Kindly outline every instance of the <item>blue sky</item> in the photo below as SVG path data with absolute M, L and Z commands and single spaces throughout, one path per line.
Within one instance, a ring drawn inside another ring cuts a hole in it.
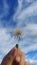
M 25 57 L 28 62 L 32 65 L 37 65 L 37 0 L 0 0 L 0 64 L 3 58 L 9 51 L 9 49 L 10 51 L 12 47 L 13 48 L 17 42 L 17 39 L 14 38 L 12 34 L 14 29 L 19 28 L 21 28 L 23 30 L 24 34 L 23 40 L 21 40 L 19 46 L 23 52 L 24 52 L 26 56 Z

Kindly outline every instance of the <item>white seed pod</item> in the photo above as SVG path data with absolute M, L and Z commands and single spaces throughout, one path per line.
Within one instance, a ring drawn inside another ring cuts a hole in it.
M 15 29 L 14 30 L 13 34 L 14 36 L 19 38 L 20 36 L 20 39 L 23 35 L 23 33 L 22 29 L 17 29 L 19 28 Z

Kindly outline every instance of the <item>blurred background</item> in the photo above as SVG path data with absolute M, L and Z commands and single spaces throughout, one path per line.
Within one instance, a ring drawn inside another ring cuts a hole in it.
M 15 38 L 14 38 L 13 34 L 13 30 L 17 28 L 19 28 L 20 30 L 20 27 L 23 31 L 24 32 L 23 39 L 22 38 L 19 42 L 19 47 L 25 54 L 26 62 L 27 60 L 30 64 L 31 65 L 37 65 L 37 0 L 0 0 L 0 64 L 2 60 L 5 55 L 16 45 L 17 42 L 18 44 L 18 40 Z

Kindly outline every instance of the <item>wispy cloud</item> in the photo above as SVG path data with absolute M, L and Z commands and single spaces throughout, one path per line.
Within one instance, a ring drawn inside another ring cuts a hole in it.
M 25 60 L 31 63 L 29 64 L 31 65 L 37 65 L 37 60 L 36 60 L 28 59 L 30 60 Z
M 2 59 L 4 55 L 7 54 L 11 48 L 13 48 L 13 46 L 15 46 L 16 43 L 15 42 L 14 38 L 11 38 L 10 34 L 6 32 L 8 32 L 6 28 L 0 28 L 0 56 L 1 57 L 0 60 L 2 60 Z M 0 62 L 1 62 L 1 61 Z
M 18 25 L 17 26 L 19 26 L 22 25 L 24 23 L 24 24 L 27 24 L 27 23 L 32 23 L 30 18 L 31 18 L 31 15 L 32 17 L 37 15 L 37 1 L 34 2 L 28 7 L 26 9 L 24 7 L 23 10 L 20 11 L 20 9 L 19 9 L 16 11 L 17 13 L 15 13 L 15 15 L 14 15 L 14 20 L 16 20 L 18 22 Z M 34 18 L 32 20 L 33 21 Z M 19 13 L 18 12 L 19 11 Z M 22 9 L 22 8 L 21 8 Z
M 3 5 L 2 4 L 0 8 L 2 9 L 2 13 L 0 15 L 0 19 L 4 18 L 3 17 L 8 15 L 9 13 L 9 7 L 6 0 L 4 0 L 2 1 Z M 1 12 L 1 11 L 0 10 L 0 12 Z
M 31 3 L 37 0 L 25 0 L 26 2 Z

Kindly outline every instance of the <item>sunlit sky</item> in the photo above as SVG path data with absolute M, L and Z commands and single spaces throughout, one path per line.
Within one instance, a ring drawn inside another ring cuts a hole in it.
M 20 28 L 23 30 L 24 34 L 24 35 L 22 40 L 20 40 L 19 45 L 20 49 L 25 53 L 25 57 L 28 62 L 32 65 L 37 65 L 37 0 L 0 0 L 0 64 L 2 60 L 5 55 L 17 44 L 15 43 L 18 43 L 17 39 L 14 38 L 13 34 L 13 30 L 17 28 L 21 29 Z

